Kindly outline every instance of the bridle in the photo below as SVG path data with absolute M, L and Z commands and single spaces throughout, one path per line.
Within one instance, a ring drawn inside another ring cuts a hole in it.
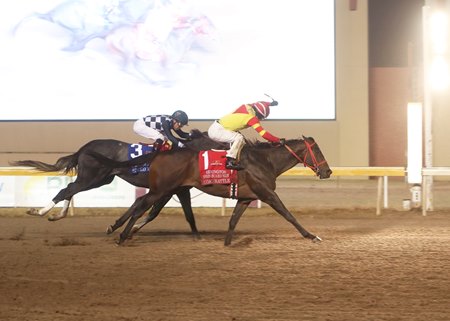
M 303 163 L 304 167 L 308 167 L 312 170 L 318 175 L 319 171 L 319 166 L 325 163 L 328 163 L 324 160 L 320 162 L 318 162 L 312 149 L 312 147 L 317 143 L 315 142 L 311 144 L 305 139 L 304 138 L 304 142 L 307 149 L 307 151 L 305 154 L 303 159 L 302 159 L 286 144 L 284 144 L 285 148 L 301 163 Z M 309 154 L 313 164 L 311 165 L 306 162 L 306 159 L 308 155 Z

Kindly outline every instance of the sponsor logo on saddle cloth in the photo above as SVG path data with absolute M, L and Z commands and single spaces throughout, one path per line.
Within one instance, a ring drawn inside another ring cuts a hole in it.
M 128 160 L 153 152 L 153 145 L 141 144 L 134 143 L 136 144 L 129 144 L 128 147 Z M 131 173 L 133 174 L 137 174 L 147 172 L 149 172 L 150 166 L 148 163 L 140 165 L 136 165 L 131 168 Z
M 228 169 L 225 168 L 226 158 L 226 151 L 222 150 L 208 150 L 199 152 L 199 167 L 201 183 L 203 185 L 208 185 L 217 184 L 221 185 L 236 184 L 237 182 L 237 171 Z

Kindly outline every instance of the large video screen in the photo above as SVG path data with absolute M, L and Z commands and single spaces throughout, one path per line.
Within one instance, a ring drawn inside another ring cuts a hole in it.
M 289 119 L 324 120 L 335 119 L 335 21 L 334 0 L 79 0 L 16 0 L 1 2 L 0 7 L 0 121 L 29 120 L 129 120 L 152 114 L 170 114 L 177 109 L 185 110 L 191 119 L 216 119 L 245 103 L 269 99 L 266 94 L 277 100 L 279 105 L 271 109 L 270 119 Z

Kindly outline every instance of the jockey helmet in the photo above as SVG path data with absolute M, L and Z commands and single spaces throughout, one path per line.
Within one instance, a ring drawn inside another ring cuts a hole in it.
M 172 114 L 172 119 L 177 121 L 178 122 L 183 126 L 188 124 L 188 118 L 187 114 L 184 111 L 178 110 Z
M 263 119 L 268 117 L 270 113 L 270 108 L 268 107 L 272 104 L 270 102 L 258 101 L 260 102 L 253 103 L 252 106 L 254 109 Z

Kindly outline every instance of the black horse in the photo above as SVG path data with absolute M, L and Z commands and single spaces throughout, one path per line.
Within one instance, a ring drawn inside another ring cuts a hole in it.
M 128 159 L 131 147 L 134 152 L 134 156 L 139 156 L 142 152 L 143 144 L 133 144 L 111 139 L 98 139 L 89 142 L 83 146 L 76 152 L 70 155 L 59 158 L 56 163 L 52 165 L 43 162 L 31 160 L 24 160 L 12 162 L 11 165 L 16 166 L 28 166 L 44 172 L 61 172 L 68 173 L 75 170 L 77 175 L 74 182 L 69 183 L 67 187 L 62 189 L 58 193 L 47 206 L 40 209 L 31 208 L 26 213 L 32 215 L 44 216 L 59 202 L 64 201 L 64 206 L 58 215 L 49 216 L 49 221 L 55 221 L 66 217 L 68 212 L 70 201 L 75 194 L 109 184 L 117 176 L 135 186 L 149 188 L 148 181 L 148 173 L 141 168 L 135 168 L 128 170 L 124 170 L 119 173 L 114 173 L 112 169 L 105 167 L 89 154 L 95 152 L 117 161 L 124 161 Z M 182 187 L 156 202 L 145 221 L 140 227 L 157 217 L 160 211 L 171 198 L 173 194 L 177 195 L 184 211 L 186 219 L 190 225 L 193 234 L 197 237 L 199 236 L 191 206 L 189 187 Z M 185 144 L 194 150 L 198 150 L 216 148 L 225 148 L 226 146 L 210 139 L 203 133 L 194 129 L 191 133 L 192 139 L 184 142 Z M 113 232 L 108 229 L 108 233 Z
M 238 172 L 238 193 L 236 197 L 238 201 L 230 219 L 228 231 L 225 240 L 225 245 L 230 245 L 233 232 L 242 214 L 251 202 L 258 199 L 266 203 L 296 227 L 303 237 L 316 241 L 322 241 L 319 237 L 310 233 L 302 227 L 284 205 L 275 192 L 277 177 L 297 164 L 302 163 L 312 169 L 321 179 L 329 178 L 332 172 L 317 143 L 310 137 L 303 137 L 303 139 L 288 140 L 284 146 L 275 146 L 268 143 L 247 144 L 242 150 L 240 160 L 245 169 Z M 187 148 L 176 152 L 170 151 L 165 153 L 145 155 L 126 162 L 118 162 L 107 158 L 93 151 L 92 156 L 109 168 L 115 168 L 118 174 L 129 169 L 127 167 L 150 162 L 151 166 L 148 177 L 149 193 L 138 198 L 132 206 L 110 227 L 114 231 L 128 221 L 127 225 L 120 235 L 119 244 L 123 243 L 133 232 L 134 224 L 143 213 L 156 203 L 183 187 L 194 187 L 214 196 L 225 197 L 230 197 L 230 186 L 222 184 L 202 185 L 200 176 L 198 151 Z

